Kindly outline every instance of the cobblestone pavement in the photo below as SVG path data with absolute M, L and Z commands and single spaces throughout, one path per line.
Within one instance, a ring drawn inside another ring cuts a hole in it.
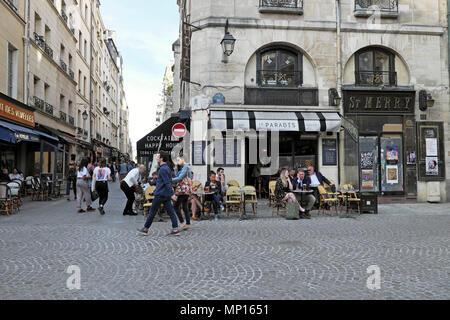
M 106 215 L 101 217 L 99 213 L 77 214 L 74 201 L 26 202 L 18 215 L 0 217 L 0 299 L 450 299 L 450 205 L 444 204 L 382 205 L 379 215 L 366 214 L 352 220 L 326 216 L 315 217 L 311 220 L 287 221 L 278 217 L 273 218 L 266 202 L 261 204 L 259 218 L 241 222 L 231 217 L 216 221 L 193 222 L 193 229 L 177 237 L 165 236 L 170 230 L 170 222 L 153 224 L 150 237 L 139 237 L 135 230 L 143 225 L 144 217 L 125 217 L 121 214 L 125 199 L 116 183 L 112 187 Z M 377 264 L 381 270 L 381 290 L 370 290 L 366 288 L 367 267 Z M 81 267 L 81 290 L 70 290 L 65 287 L 69 275 L 66 271 L 71 264 Z

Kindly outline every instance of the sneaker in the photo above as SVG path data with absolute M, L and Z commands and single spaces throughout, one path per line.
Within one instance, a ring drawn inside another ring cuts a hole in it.
M 148 236 L 148 228 L 147 230 L 144 226 L 144 228 L 138 229 L 138 233 L 144 236 Z
M 132 211 L 128 213 L 128 215 L 132 216 L 136 216 L 139 214 L 136 212 Z
M 82 209 L 80 209 L 76 212 L 81 213 L 85 213 L 86 211 Z
M 225 211 L 225 207 L 222 205 L 221 206 L 221 210 L 224 211 Z
M 191 230 L 191 225 L 186 224 L 182 230 L 187 231 Z
M 186 224 L 187 223 L 182 222 L 184 223 L 180 223 L 179 226 L 178 230 L 182 231 L 185 230 Z
M 104 207 L 99 207 L 98 209 L 101 215 L 104 215 L 105 213 L 105 212 L 103 208 Z
M 180 235 L 180 231 L 176 229 L 174 229 L 170 234 L 169 232 L 169 236 L 178 236 Z
M 88 213 L 89 212 L 95 211 L 95 209 L 89 206 L 87 209 Z
M 215 215 L 214 217 L 214 221 L 218 221 L 219 219 L 218 215 Z

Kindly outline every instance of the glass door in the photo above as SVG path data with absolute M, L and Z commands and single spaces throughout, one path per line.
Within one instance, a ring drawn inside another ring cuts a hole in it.
M 372 192 L 379 192 L 379 172 L 378 168 L 379 164 L 378 157 L 378 136 L 359 136 L 360 150 L 361 189 L 361 191 Z
M 402 134 L 398 133 L 388 134 L 390 133 L 383 133 L 380 138 L 380 149 L 381 171 L 381 191 L 386 194 L 403 194 L 404 190 L 403 179 L 403 139 Z

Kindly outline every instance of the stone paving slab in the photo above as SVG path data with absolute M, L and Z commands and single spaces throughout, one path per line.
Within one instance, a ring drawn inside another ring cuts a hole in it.
M 122 217 L 125 199 L 117 183 L 112 185 L 106 216 L 97 213 L 77 214 L 74 201 L 26 202 L 19 213 L 9 217 L 0 215 L 0 299 L 237 299 L 450 299 L 450 204 L 432 204 L 381 205 L 378 215 L 365 214 L 355 219 L 342 219 L 325 215 L 308 220 L 287 221 L 279 217 L 273 217 L 266 201 L 262 201 L 257 219 L 239 222 L 235 216 L 217 221 L 193 222 L 193 230 L 184 233 L 179 237 L 168 237 L 170 222 L 154 223 L 149 237 L 138 236 L 135 230 L 143 225 L 144 216 Z M 381 290 L 369 290 L 366 285 L 367 267 L 377 264 L 381 271 Z M 66 282 L 70 275 L 66 271 L 70 265 L 78 265 L 81 271 L 81 290 L 67 290 Z

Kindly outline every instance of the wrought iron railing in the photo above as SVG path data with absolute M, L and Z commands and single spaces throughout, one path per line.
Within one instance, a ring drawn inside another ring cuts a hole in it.
M 67 25 L 68 21 L 68 18 L 64 10 L 61 10 L 61 16 Z
M 67 114 L 65 112 L 61 111 L 60 112 L 60 120 L 64 121 L 62 122 L 67 122 Z
M 363 86 L 397 86 L 397 73 L 389 71 L 356 71 L 355 74 L 356 84 Z
M 45 107 L 44 111 L 49 114 L 52 115 L 53 115 L 53 111 L 54 109 L 52 105 L 48 103 L 45 103 Z
M 398 0 L 355 0 L 355 11 L 368 10 L 379 10 L 383 12 L 398 12 Z
M 77 134 L 82 135 L 83 133 L 83 129 L 79 127 L 77 129 Z
M 100 141 L 102 140 L 102 136 L 98 133 L 96 133 L 96 138 L 99 142 Z
M 18 10 L 16 6 L 12 0 L 6 0 L 7 4 L 14 10 L 16 11 Z
M 274 70 L 276 71 L 258 70 L 258 82 L 260 86 L 267 87 L 296 87 L 302 84 L 302 73 L 298 71 L 290 72 L 292 71 L 286 72 L 287 71 Z
M 36 96 L 34 96 L 34 106 L 39 109 L 43 111 L 44 111 L 45 106 L 45 102 L 41 99 Z
M 260 0 L 259 6 L 261 7 L 276 8 L 294 8 L 292 9 L 299 8 L 303 8 L 303 0 Z
M 66 72 L 67 72 L 67 65 L 61 58 L 60 63 L 60 65 L 62 69 Z
M 34 33 L 34 40 L 37 45 L 44 50 L 45 50 L 45 42 L 44 37 L 40 35 L 35 32 Z
M 74 80 L 74 71 L 69 68 L 68 73 L 70 77 Z
M 88 131 L 86 130 L 83 131 L 83 136 L 86 137 L 88 136 Z
M 75 121 L 74 117 L 69 115 L 68 119 L 69 117 L 69 124 L 73 126 L 75 125 Z
M 47 55 L 51 58 L 53 59 L 53 51 L 45 42 L 45 46 L 44 50 Z

